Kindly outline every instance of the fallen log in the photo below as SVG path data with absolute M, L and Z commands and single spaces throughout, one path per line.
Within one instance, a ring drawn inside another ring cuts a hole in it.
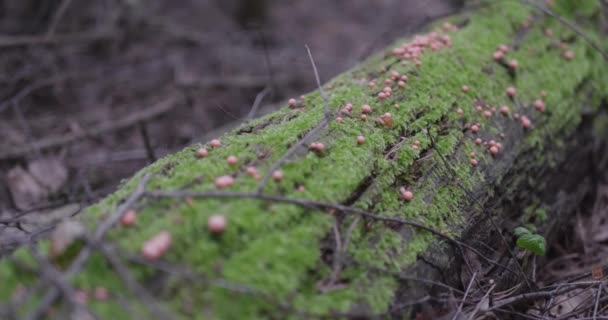
M 549 238 L 563 216 L 582 201 L 583 191 L 593 182 L 581 178 L 589 171 L 589 146 L 606 110 L 608 71 L 603 55 L 567 26 L 527 5 L 512 1 L 500 1 L 438 23 L 432 32 L 401 42 L 327 83 L 322 89 L 289 102 L 289 106 L 260 119 L 251 120 L 214 142 L 190 147 L 144 168 L 112 195 L 56 229 L 51 239 L 34 248 L 22 248 L 0 262 L 2 318 L 62 318 L 95 314 L 101 319 L 140 319 L 146 317 L 165 319 L 408 318 L 418 313 L 431 318 L 454 314 L 442 301 L 444 293 L 462 296 L 470 283 L 480 290 L 520 284 L 522 293 L 534 287 L 529 264 L 534 254 L 515 245 L 514 228 L 533 224 L 539 233 Z M 594 42 L 602 39 L 593 26 L 600 10 L 598 1 L 564 1 L 557 1 L 552 10 L 566 18 L 587 17 L 585 31 Z

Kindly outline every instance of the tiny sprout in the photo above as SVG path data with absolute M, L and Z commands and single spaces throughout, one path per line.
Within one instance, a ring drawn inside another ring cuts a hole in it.
M 288 100 L 288 105 L 291 106 L 295 106 L 297 102 L 296 99 L 292 98 Z
M 387 112 L 379 118 L 381 120 L 383 125 L 388 128 L 392 127 L 393 123 L 392 113 Z
M 277 170 L 272 173 L 272 175 L 273 179 L 277 182 L 281 181 L 283 179 L 283 175 L 282 171 L 278 170 Z
M 324 150 L 325 148 L 324 144 L 319 142 L 313 142 L 312 144 L 311 142 L 310 148 L 314 151 L 320 152 Z
M 234 166 L 238 164 L 238 160 L 236 156 L 232 155 L 228 157 L 227 160 L 226 160 L 229 165 Z
M 412 200 L 414 195 L 413 194 L 411 191 L 407 190 L 403 187 L 401 187 L 399 191 L 400 191 L 401 197 L 403 200 L 408 201 L 408 202 Z
M 250 166 L 246 168 L 246 170 L 247 174 L 257 179 L 260 177 L 258 171 L 255 167 L 251 166 Z
M 234 179 L 232 176 L 228 175 L 224 175 L 224 176 L 217 177 L 215 180 L 215 184 L 216 188 L 221 189 L 229 187 L 233 185 L 234 183 Z
M 365 104 L 367 105 L 363 105 L 362 108 L 362 113 L 370 113 L 372 112 L 372 108 L 369 105 Z
M 502 51 L 498 51 L 494 52 L 492 56 L 494 60 L 499 61 L 503 59 L 504 55 Z
M 521 121 L 520 119 L 522 126 L 526 129 L 531 129 L 532 125 L 531 121 L 528 117 L 524 116 L 521 116 Z
M 121 225 L 126 227 L 134 225 L 136 221 L 137 215 L 135 210 L 134 209 L 130 209 L 122 216 L 120 221 Z
M 506 94 L 510 97 L 514 97 L 516 94 L 516 90 L 515 88 L 511 86 L 506 89 Z
M 476 167 L 478 164 L 478 160 L 474 159 L 470 159 L 470 164 L 474 167 Z
M 464 93 L 465 91 L 465 93 L 469 91 L 469 87 L 467 85 L 463 85 L 461 88 Z
M 85 290 L 79 289 L 81 290 L 75 290 L 73 295 L 72 300 L 77 303 L 83 305 L 87 303 L 88 301 L 88 294 Z
M 343 122 L 343 118 L 342 117 L 338 117 L 334 120 L 338 123 L 342 123 Z
M 463 115 L 464 113 L 463 109 L 459 108 L 456 110 L 456 113 L 459 115 Z
M 166 253 L 171 243 L 171 235 L 166 231 L 161 231 L 148 240 L 142 245 L 141 252 L 143 256 L 147 259 L 152 260 L 156 260 L 162 256 Z
M 472 125 L 471 128 L 471 132 L 473 133 L 477 133 L 479 130 L 479 126 L 477 125 Z
M 499 150 L 500 149 L 496 146 L 492 146 L 489 148 L 489 152 L 494 156 L 496 156 L 498 154 Z
M 225 230 L 227 222 L 225 217 L 223 216 L 225 215 L 218 214 L 214 214 L 208 217 L 208 227 L 209 231 L 215 234 L 217 234 L 221 233 Z
M 542 100 L 538 99 L 534 101 L 534 105 L 535 109 L 541 112 L 544 112 L 545 110 L 545 106 Z
M 207 149 L 203 148 L 199 148 L 197 151 L 197 156 L 200 158 L 204 158 L 208 156 L 208 152 Z
M 214 139 L 210 141 L 210 144 L 213 148 L 217 148 L 221 147 L 222 144 L 220 140 L 218 139 Z
M 506 116 L 507 115 L 509 114 L 510 110 L 508 106 L 501 106 L 500 110 L 499 110 L 501 114 Z
M 109 298 L 109 294 L 108 290 L 104 287 L 96 287 L 94 291 L 95 300 L 96 299 L 100 301 L 105 301 Z
M 361 144 L 365 143 L 365 137 L 361 135 L 359 136 L 358 136 L 356 140 L 357 142 L 357 144 Z

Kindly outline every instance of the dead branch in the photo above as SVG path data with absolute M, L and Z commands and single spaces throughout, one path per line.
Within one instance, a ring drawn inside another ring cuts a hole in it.
M 36 150 L 43 150 L 63 146 L 84 138 L 91 137 L 98 137 L 110 132 L 128 128 L 142 121 L 150 120 L 158 116 L 171 110 L 179 99 L 175 96 L 170 96 L 148 108 L 144 109 L 140 111 L 131 113 L 125 117 L 121 118 L 109 123 L 104 123 L 93 129 L 75 133 L 65 136 L 44 138 L 38 141 L 34 141 L 30 144 L 17 147 L 0 152 L 0 159 L 15 158 Z

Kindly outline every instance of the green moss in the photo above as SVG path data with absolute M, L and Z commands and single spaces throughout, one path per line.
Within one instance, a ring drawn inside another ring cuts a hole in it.
M 264 192 L 333 203 L 343 202 L 366 181 L 372 181 L 353 205 L 383 215 L 415 220 L 448 233 L 459 235 L 469 201 L 464 191 L 453 183 L 450 172 L 440 159 L 424 129 L 429 129 L 436 141 L 437 151 L 444 156 L 459 183 L 470 191 L 490 178 L 501 182 L 501 177 L 493 176 L 492 166 L 508 165 L 508 160 L 494 159 L 473 143 L 474 136 L 462 130 L 465 123 L 481 122 L 483 139 L 499 139 L 498 134 L 519 124 L 501 117 L 483 118 L 474 108 L 473 98 L 480 98 L 495 106 L 508 105 L 515 111 L 530 116 L 536 128 L 529 133 L 519 128 L 517 141 L 507 139 L 502 142 L 514 155 L 535 149 L 539 162 L 550 163 L 542 154 L 550 148 L 546 137 L 566 137 L 581 122 L 580 96 L 589 92 L 573 94 L 573 90 L 586 81 L 596 108 L 608 89 L 608 73 L 600 55 L 577 37 L 570 45 L 577 58 L 567 63 L 542 31 L 550 26 L 558 37 L 567 38 L 572 32 L 550 19 L 539 18 L 522 39 L 519 50 L 510 52 L 506 57 L 521 62 L 514 80 L 503 67 L 492 61 L 491 56 L 497 45 L 514 41 L 520 26 L 533 12 L 531 8 L 512 2 L 500 2 L 467 17 L 468 25 L 451 35 L 453 46 L 445 50 L 425 53 L 418 68 L 399 64 L 388 54 L 374 56 L 362 65 L 332 80 L 328 93 L 332 112 L 345 103 L 354 103 L 352 117 L 345 115 L 343 124 L 332 123 L 313 140 L 326 144 L 326 150 L 321 156 L 302 150 L 282 166 L 285 178 L 279 183 L 270 182 Z M 348 264 L 341 273 L 340 287 L 325 293 L 320 292 L 317 285 L 328 279 L 332 267 L 322 260 L 320 248 L 334 221 L 331 215 L 286 204 L 274 204 L 253 200 L 222 200 L 206 199 L 187 202 L 179 200 L 145 201 L 139 204 L 137 227 L 115 228 L 108 235 L 122 252 L 136 254 L 145 240 L 161 230 L 168 230 L 173 236 L 172 249 L 164 258 L 205 276 L 208 281 L 199 283 L 170 276 L 165 278 L 148 266 L 124 261 L 139 282 L 163 287 L 153 292 L 169 307 L 187 319 L 240 319 L 245 315 L 251 319 L 280 318 L 280 310 L 264 297 L 269 296 L 281 303 L 310 313 L 345 312 L 358 303 L 377 313 L 386 312 L 398 284 L 394 279 L 385 275 L 373 275 L 364 267 Z M 141 171 L 116 192 L 88 210 L 84 216 L 92 229 L 102 214 L 112 212 L 133 189 L 145 173 L 155 173 L 149 188 L 170 190 L 189 185 L 192 190 L 212 190 L 214 177 L 232 173 L 237 179 L 232 191 L 254 190 L 258 183 L 242 171 L 229 167 L 224 160 L 230 155 L 238 155 L 241 165 L 255 165 L 263 175 L 285 151 L 322 119 L 324 106 L 320 93 L 307 94 L 298 110 L 285 108 L 261 119 L 254 120 L 222 138 L 223 148 L 209 149 L 210 155 L 202 160 L 195 156 L 196 145 L 159 160 Z M 348 249 L 349 257 L 357 262 L 397 271 L 407 268 L 437 239 L 428 233 L 410 228 L 388 228 L 385 224 L 361 223 L 353 231 Z M 96 254 L 72 281 L 78 287 L 89 289 L 102 285 L 115 293 L 129 292 L 103 256 Z M 387 66 L 410 77 L 407 88 L 395 90 L 392 98 L 381 102 L 375 98 L 378 88 L 369 88 L 366 83 L 374 77 L 381 84 L 388 75 L 377 71 Z M 5 260 L 0 263 L 0 277 L 10 280 L 0 290 L 0 297 L 5 301 L 19 284 L 32 284 L 37 278 L 20 271 L 15 263 Z M 229 226 L 221 236 L 211 235 L 206 228 L 207 218 L 216 212 L 227 215 Z M 101 317 L 128 318 L 113 302 L 94 302 L 94 309 Z M 540 114 L 527 107 L 545 89 L 547 112 Z M 392 112 L 395 124 L 391 129 L 376 126 L 373 120 L 385 112 Z M 398 189 L 404 185 L 415 193 L 414 200 L 406 204 L 398 199 Z M 359 107 L 369 103 L 374 111 L 366 123 L 358 119 Z M 576 10 L 577 15 L 590 16 L 597 8 L 586 0 Z M 519 92 L 515 106 L 505 95 L 504 89 L 514 84 Z M 240 293 L 220 285 L 217 281 L 224 281 L 259 294 Z M 467 155 L 475 151 L 481 166 L 472 169 Z M 558 1 L 556 10 L 561 12 L 575 1 Z M 343 237 L 353 218 L 346 217 L 340 229 Z M 365 135 L 366 144 L 355 145 L 356 135 Z M 411 149 L 414 140 L 420 140 L 420 150 Z M 468 94 L 459 90 L 464 83 L 470 87 Z M 305 185 L 306 192 L 295 191 L 296 185 Z M 464 117 L 456 116 L 456 108 L 464 109 Z M 25 251 L 16 253 L 22 259 L 29 259 Z M 142 305 L 134 311 L 144 312 Z M 397 102 L 400 110 L 391 108 Z

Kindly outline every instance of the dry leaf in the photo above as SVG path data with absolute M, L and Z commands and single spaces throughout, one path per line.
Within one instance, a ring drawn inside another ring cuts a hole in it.
M 25 170 L 20 166 L 17 166 L 9 171 L 6 178 L 8 187 L 16 207 L 21 210 L 27 210 L 39 206 L 44 202 L 45 202 L 48 196 L 48 191 L 39 184 L 30 173 Z

